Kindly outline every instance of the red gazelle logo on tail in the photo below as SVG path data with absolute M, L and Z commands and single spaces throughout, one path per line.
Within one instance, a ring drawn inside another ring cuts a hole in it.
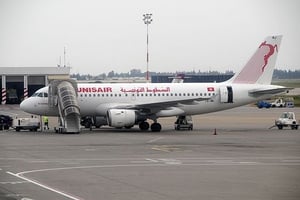
M 260 48 L 264 46 L 269 47 L 269 51 L 268 53 L 264 55 L 264 65 L 262 67 L 262 72 L 264 72 L 264 69 L 268 63 L 268 61 L 271 55 L 272 56 L 274 53 L 276 48 L 276 52 L 278 52 L 278 48 L 276 43 L 274 46 L 270 44 L 267 44 L 265 40 L 259 47 Z

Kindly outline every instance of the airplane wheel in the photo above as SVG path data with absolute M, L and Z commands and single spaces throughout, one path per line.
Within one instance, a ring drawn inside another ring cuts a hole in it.
M 144 121 L 145 122 L 141 122 L 139 125 L 139 128 L 143 131 L 147 131 L 149 128 L 149 123 Z
M 160 132 L 162 127 L 161 126 L 159 123 L 153 123 L 151 126 L 151 131 L 154 132 Z

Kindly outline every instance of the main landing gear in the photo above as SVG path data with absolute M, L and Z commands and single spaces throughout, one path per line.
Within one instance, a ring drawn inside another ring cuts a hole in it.
M 145 121 L 144 121 L 139 124 L 139 128 L 143 131 L 147 131 L 149 128 L 150 127 L 151 129 L 152 132 L 160 132 L 162 127 L 161 128 L 161 124 L 156 122 L 152 123 L 151 126 L 151 128 L 149 125 L 149 123 Z

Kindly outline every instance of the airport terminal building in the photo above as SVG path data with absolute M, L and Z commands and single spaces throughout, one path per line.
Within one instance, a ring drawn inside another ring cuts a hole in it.
M 1 104 L 11 104 L 20 103 L 22 100 L 27 98 L 33 94 L 36 90 L 47 85 L 51 80 L 58 79 L 62 79 L 69 78 L 70 71 L 70 67 L 0 67 L 0 82 L 1 92 L 0 94 Z

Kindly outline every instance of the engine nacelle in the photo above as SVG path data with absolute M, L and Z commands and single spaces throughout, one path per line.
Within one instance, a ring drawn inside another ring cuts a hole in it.
M 136 112 L 135 110 L 121 109 L 111 109 L 107 111 L 107 118 L 109 126 L 114 127 L 120 128 L 129 126 L 128 127 L 132 126 L 136 124 L 137 118 Z

